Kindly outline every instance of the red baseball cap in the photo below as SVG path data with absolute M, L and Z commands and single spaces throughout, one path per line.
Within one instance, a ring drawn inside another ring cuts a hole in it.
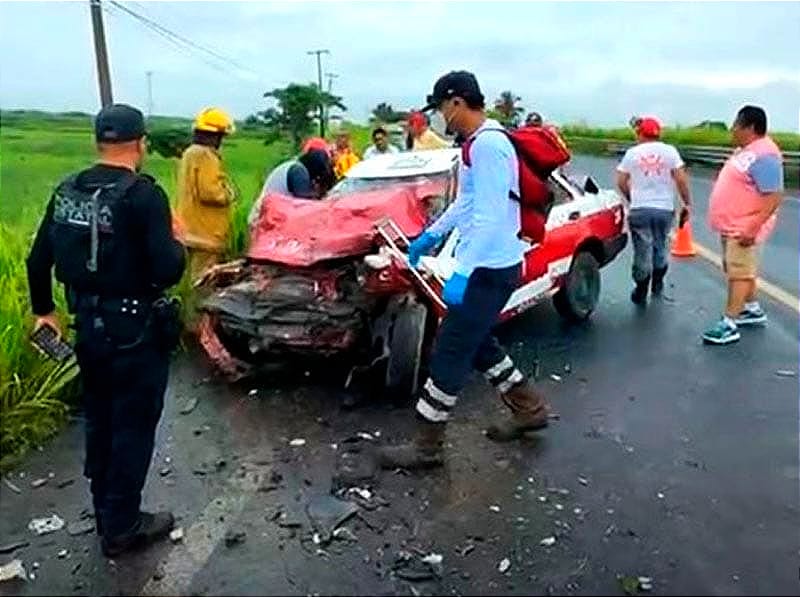
M 645 137 L 652 138 L 656 138 L 660 137 L 661 131 L 661 124 L 655 117 L 643 117 L 638 121 L 636 129 L 639 134 Z
M 307 140 L 304 145 L 302 151 L 306 153 L 313 150 L 323 150 L 327 151 L 328 147 L 328 143 L 323 139 L 319 137 L 312 137 Z

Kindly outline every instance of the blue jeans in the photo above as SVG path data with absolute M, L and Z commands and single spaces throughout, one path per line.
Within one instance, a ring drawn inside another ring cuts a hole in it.
M 672 226 L 675 212 L 668 210 L 649 208 L 637 208 L 631 210 L 628 217 L 628 222 L 634 250 L 632 274 L 635 282 L 644 282 L 649 279 L 654 271 L 665 271 L 668 264 L 668 251 L 667 246 L 668 236 Z

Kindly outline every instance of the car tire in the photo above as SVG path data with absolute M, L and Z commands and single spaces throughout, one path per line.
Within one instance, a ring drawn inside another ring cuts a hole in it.
M 599 299 L 601 283 L 600 274 L 600 266 L 596 258 L 589 251 L 580 251 L 575 256 L 561 288 L 553 297 L 554 306 L 557 311 L 564 319 L 574 322 L 586 321 L 595 309 Z
M 427 307 L 409 296 L 397 309 L 390 328 L 390 336 L 388 341 L 389 353 L 386 369 L 385 388 L 388 397 L 394 402 L 401 403 L 409 401 L 416 393 L 419 381 L 423 347 L 426 329 Z

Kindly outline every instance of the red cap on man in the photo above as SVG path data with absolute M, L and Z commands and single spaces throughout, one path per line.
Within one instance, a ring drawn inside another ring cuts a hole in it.
M 638 134 L 648 138 L 659 138 L 661 133 L 661 124 L 656 118 L 650 117 L 644 117 L 640 119 L 639 118 L 636 129 Z

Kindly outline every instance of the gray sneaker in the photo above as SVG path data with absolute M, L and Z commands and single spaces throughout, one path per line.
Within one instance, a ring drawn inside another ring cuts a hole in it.
M 756 308 L 758 309 L 744 309 L 738 316 L 735 321 L 737 326 L 760 325 L 765 325 L 767 322 L 767 315 L 761 307 Z

